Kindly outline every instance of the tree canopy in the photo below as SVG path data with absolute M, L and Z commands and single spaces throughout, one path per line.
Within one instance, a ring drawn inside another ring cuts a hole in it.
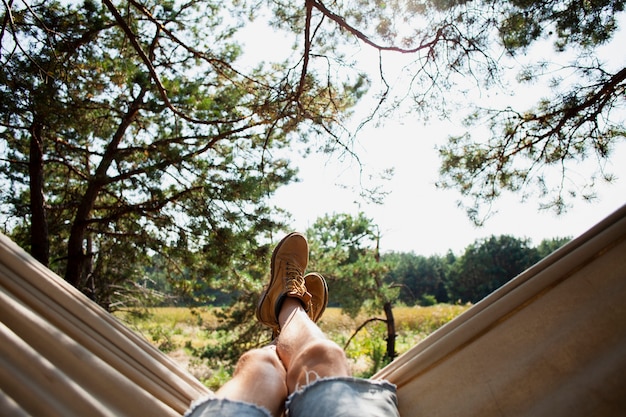
M 372 318 L 365 322 L 361 327 L 371 321 L 384 321 L 387 328 L 387 344 L 386 357 L 389 361 L 395 357 L 395 344 L 396 332 L 393 306 L 399 296 L 399 288 L 384 279 L 389 267 L 380 261 L 379 244 L 380 237 L 376 225 L 362 213 L 355 216 L 344 214 L 328 215 L 318 219 L 307 232 L 311 242 L 310 268 L 321 272 L 328 282 L 329 292 L 329 306 L 333 301 L 340 304 L 343 311 L 354 317 L 362 311 L 372 314 L 384 313 L 386 319 Z
M 333 132 L 334 124 L 354 102 L 357 89 L 347 83 L 336 86 L 319 81 L 311 72 L 303 79 L 294 75 L 288 62 L 260 63 L 246 73 L 236 67 L 242 49 L 233 36 L 242 23 L 239 14 L 247 12 L 243 5 L 230 13 L 217 2 L 203 1 L 85 2 L 3 3 L 1 41 L 0 114 L 2 204 L 4 229 L 41 262 L 63 275 L 66 280 L 107 307 L 126 284 L 136 278 L 151 254 L 158 253 L 170 261 L 168 269 L 185 288 L 237 270 L 240 279 L 269 249 L 261 242 L 284 223 L 279 210 L 268 206 L 268 198 L 280 186 L 293 180 L 296 171 L 277 151 L 299 138 L 313 137 L 316 131 Z
M 504 235 L 476 241 L 466 248 L 462 256 L 456 260 L 448 278 L 449 284 L 450 300 L 460 300 L 474 303 L 479 301 L 532 265 L 539 260 L 537 249 L 531 248 L 528 241 Z
M 613 179 L 606 165 L 617 142 L 624 139 L 624 91 L 626 72 L 622 62 L 612 63 L 601 61 L 597 51 L 614 40 L 624 8 L 624 0 L 577 1 L 376 1 L 234 2 L 230 8 L 215 0 L 104 0 L 4 2 L 0 35 L 0 158 L 1 208 L 4 231 L 76 286 L 105 306 L 141 273 L 142 267 L 156 252 L 183 290 L 217 279 L 253 288 L 259 262 L 268 255 L 267 239 L 285 223 L 285 217 L 267 202 L 275 189 L 295 179 L 297 171 L 280 151 L 301 143 L 313 149 L 351 151 L 351 141 L 364 122 L 383 120 L 407 103 L 412 117 L 458 113 L 450 92 L 467 93 L 470 100 L 474 88 L 508 91 L 518 88 L 505 71 L 511 65 L 521 85 L 549 78 L 552 89 L 528 108 L 469 106 L 468 131 L 441 145 L 441 186 L 458 189 L 470 216 L 479 223 L 486 207 L 505 190 L 541 196 L 544 206 L 565 210 L 571 197 L 593 198 L 593 187 L 598 178 Z M 283 31 L 295 47 L 281 58 L 241 65 L 243 50 L 237 33 L 251 21 L 267 17 L 275 30 Z M 378 74 L 368 76 L 352 54 L 363 47 L 378 53 Z M 552 43 L 555 61 L 524 61 L 526 51 L 545 41 Z M 368 91 L 375 100 L 363 122 L 354 124 L 349 117 Z M 597 162 L 582 182 L 569 177 L 571 165 L 593 157 Z M 391 57 L 404 56 L 401 78 L 390 80 Z
M 287 3 L 273 2 L 277 24 L 288 25 L 305 36 L 305 57 L 329 60 L 329 53 L 346 63 L 346 53 L 364 45 L 379 52 L 379 86 L 373 111 L 384 119 L 403 102 L 411 107 L 409 117 L 438 114 L 444 117 L 466 113 L 466 133 L 449 137 L 448 142 L 439 146 L 441 162 L 439 187 L 456 189 L 461 195 L 460 202 L 472 220 L 479 224 L 488 217 L 490 204 L 505 191 L 517 192 L 523 200 L 531 195 L 539 199 L 540 208 L 550 208 L 561 214 L 578 199 L 593 200 L 597 183 L 615 181 L 610 164 L 613 149 L 626 137 L 625 127 L 626 69 L 620 55 L 621 41 L 614 38 L 624 20 L 624 0 L 579 1 L 496 1 L 490 0 L 470 1 L 414 0 L 385 2 L 343 1 L 328 3 L 308 0 L 305 11 L 293 12 Z M 390 69 L 400 53 L 405 56 L 398 80 L 394 82 Z M 539 95 L 526 103 L 518 98 L 536 85 Z M 529 53 L 540 48 L 547 51 L 547 57 Z M 611 53 L 600 56 L 601 49 L 611 46 Z M 580 172 L 582 160 L 591 162 Z M 295 22 L 304 22 L 303 29 Z

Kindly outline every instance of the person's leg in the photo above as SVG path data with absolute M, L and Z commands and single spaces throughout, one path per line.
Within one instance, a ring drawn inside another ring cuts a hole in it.
M 321 416 L 330 417 L 340 416 L 345 417 L 399 417 L 395 386 L 386 381 L 377 381 L 351 377 L 347 359 L 343 351 L 338 345 L 327 338 L 302 307 L 302 303 L 298 299 L 288 298 L 283 302 L 279 315 L 280 333 L 277 340 L 277 351 L 287 370 L 287 384 L 290 394 L 286 406 L 291 417 Z
M 328 290 L 324 278 L 315 272 L 304 275 L 308 261 L 308 244 L 303 234 L 291 233 L 279 242 L 272 255 L 269 286 L 263 292 L 255 314 L 261 323 L 271 328 L 276 339 L 276 351 L 286 369 L 286 384 L 290 394 L 286 403 L 288 414 L 293 417 L 325 416 L 382 417 L 399 417 L 395 386 L 385 381 L 373 381 L 351 377 L 346 356 L 341 348 L 327 338 L 315 323 L 321 317 L 328 300 Z
M 274 416 L 281 416 L 288 393 L 286 383 L 286 371 L 276 352 L 275 346 L 271 345 L 264 348 L 251 350 L 242 355 L 238 362 L 232 379 L 227 382 L 215 393 L 217 398 L 223 398 L 234 401 L 239 401 L 257 405 L 266 409 Z
M 301 302 L 295 298 L 286 298 L 283 303 L 278 318 L 281 330 L 277 342 L 277 352 L 287 371 L 287 386 L 290 393 L 318 379 L 331 377 L 350 376 L 350 371 L 347 359 L 344 352 L 338 345 L 327 338 L 303 308 Z

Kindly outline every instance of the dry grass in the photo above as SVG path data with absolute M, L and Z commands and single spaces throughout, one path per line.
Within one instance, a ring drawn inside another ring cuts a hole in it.
M 144 336 L 147 340 L 166 353 L 195 376 L 214 389 L 216 385 L 215 378 L 228 379 L 228 375 L 215 375 L 224 370 L 212 370 L 201 360 L 191 356 L 189 347 L 200 348 L 216 342 L 212 329 L 216 327 L 217 321 L 212 308 L 189 308 L 165 307 L 148 309 L 141 315 L 118 312 L 117 316 L 136 332 Z M 386 328 L 383 322 L 372 322 L 364 328 L 345 346 L 359 325 L 372 316 L 362 314 L 355 318 L 342 314 L 340 308 L 328 308 L 319 323 L 321 329 L 342 347 L 346 346 L 346 351 L 355 375 L 367 376 L 384 364 L 382 357 L 385 352 L 385 342 Z M 441 304 L 428 307 L 398 307 L 393 309 L 396 326 L 396 354 L 402 354 L 425 338 L 431 333 L 467 309 L 469 305 L 454 305 Z
M 115 313 L 123 322 L 137 333 L 143 336 L 158 348 L 167 353 L 189 344 L 197 347 L 210 337 L 208 329 L 214 328 L 218 323 L 212 308 L 205 307 L 197 308 L 173 307 L 148 308 L 140 314 L 124 312 Z
M 369 323 L 354 336 L 355 330 L 368 319 L 372 317 L 362 314 L 354 319 L 342 314 L 340 309 L 329 309 L 320 322 L 320 326 L 329 336 L 333 340 L 345 349 L 348 357 L 351 361 L 352 369 L 354 375 L 369 376 L 385 364 L 383 356 L 386 352 L 386 325 L 379 321 Z M 393 309 L 394 318 L 396 326 L 396 354 L 401 355 L 424 339 L 433 332 L 469 308 L 469 305 L 455 305 L 440 304 L 429 307 L 397 307 Z
M 398 331 L 425 331 L 429 333 L 452 319 L 467 309 L 470 305 L 459 305 L 439 304 L 434 306 L 424 307 L 417 306 L 413 307 L 397 307 L 393 309 L 393 312 L 396 325 Z M 328 308 L 319 323 L 320 327 L 324 330 L 333 332 L 340 331 L 348 331 L 354 329 L 362 322 L 370 317 L 364 314 L 360 315 L 354 319 L 341 313 L 341 309 L 337 308 Z M 382 314 L 376 317 L 383 318 Z

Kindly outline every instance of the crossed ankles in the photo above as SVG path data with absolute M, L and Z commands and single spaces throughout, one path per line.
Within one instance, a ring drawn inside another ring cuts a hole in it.
M 272 254 L 270 269 L 270 281 L 262 294 L 256 310 L 257 319 L 266 326 L 272 328 L 274 338 L 280 333 L 280 326 L 278 318 L 282 304 L 286 297 L 290 297 L 298 299 L 312 321 L 317 322 L 325 310 L 328 302 L 328 291 L 326 282 L 321 274 L 314 272 L 304 275 L 308 262 L 308 242 L 303 234 L 296 232 L 289 234 L 279 242 Z

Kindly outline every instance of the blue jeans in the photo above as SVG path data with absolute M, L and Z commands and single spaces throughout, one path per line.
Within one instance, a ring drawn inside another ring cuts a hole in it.
M 286 403 L 286 417 L 399 417 L 397 406 L 396 387 L 389 382 L 347 377 L 334 377 L 317 380 L 290 395 Z M 212 398 L 207 398 L 192 405 L 184 417 L 271 417 L 270 413 L 264 408 L 252 404 L 224 399 Z

